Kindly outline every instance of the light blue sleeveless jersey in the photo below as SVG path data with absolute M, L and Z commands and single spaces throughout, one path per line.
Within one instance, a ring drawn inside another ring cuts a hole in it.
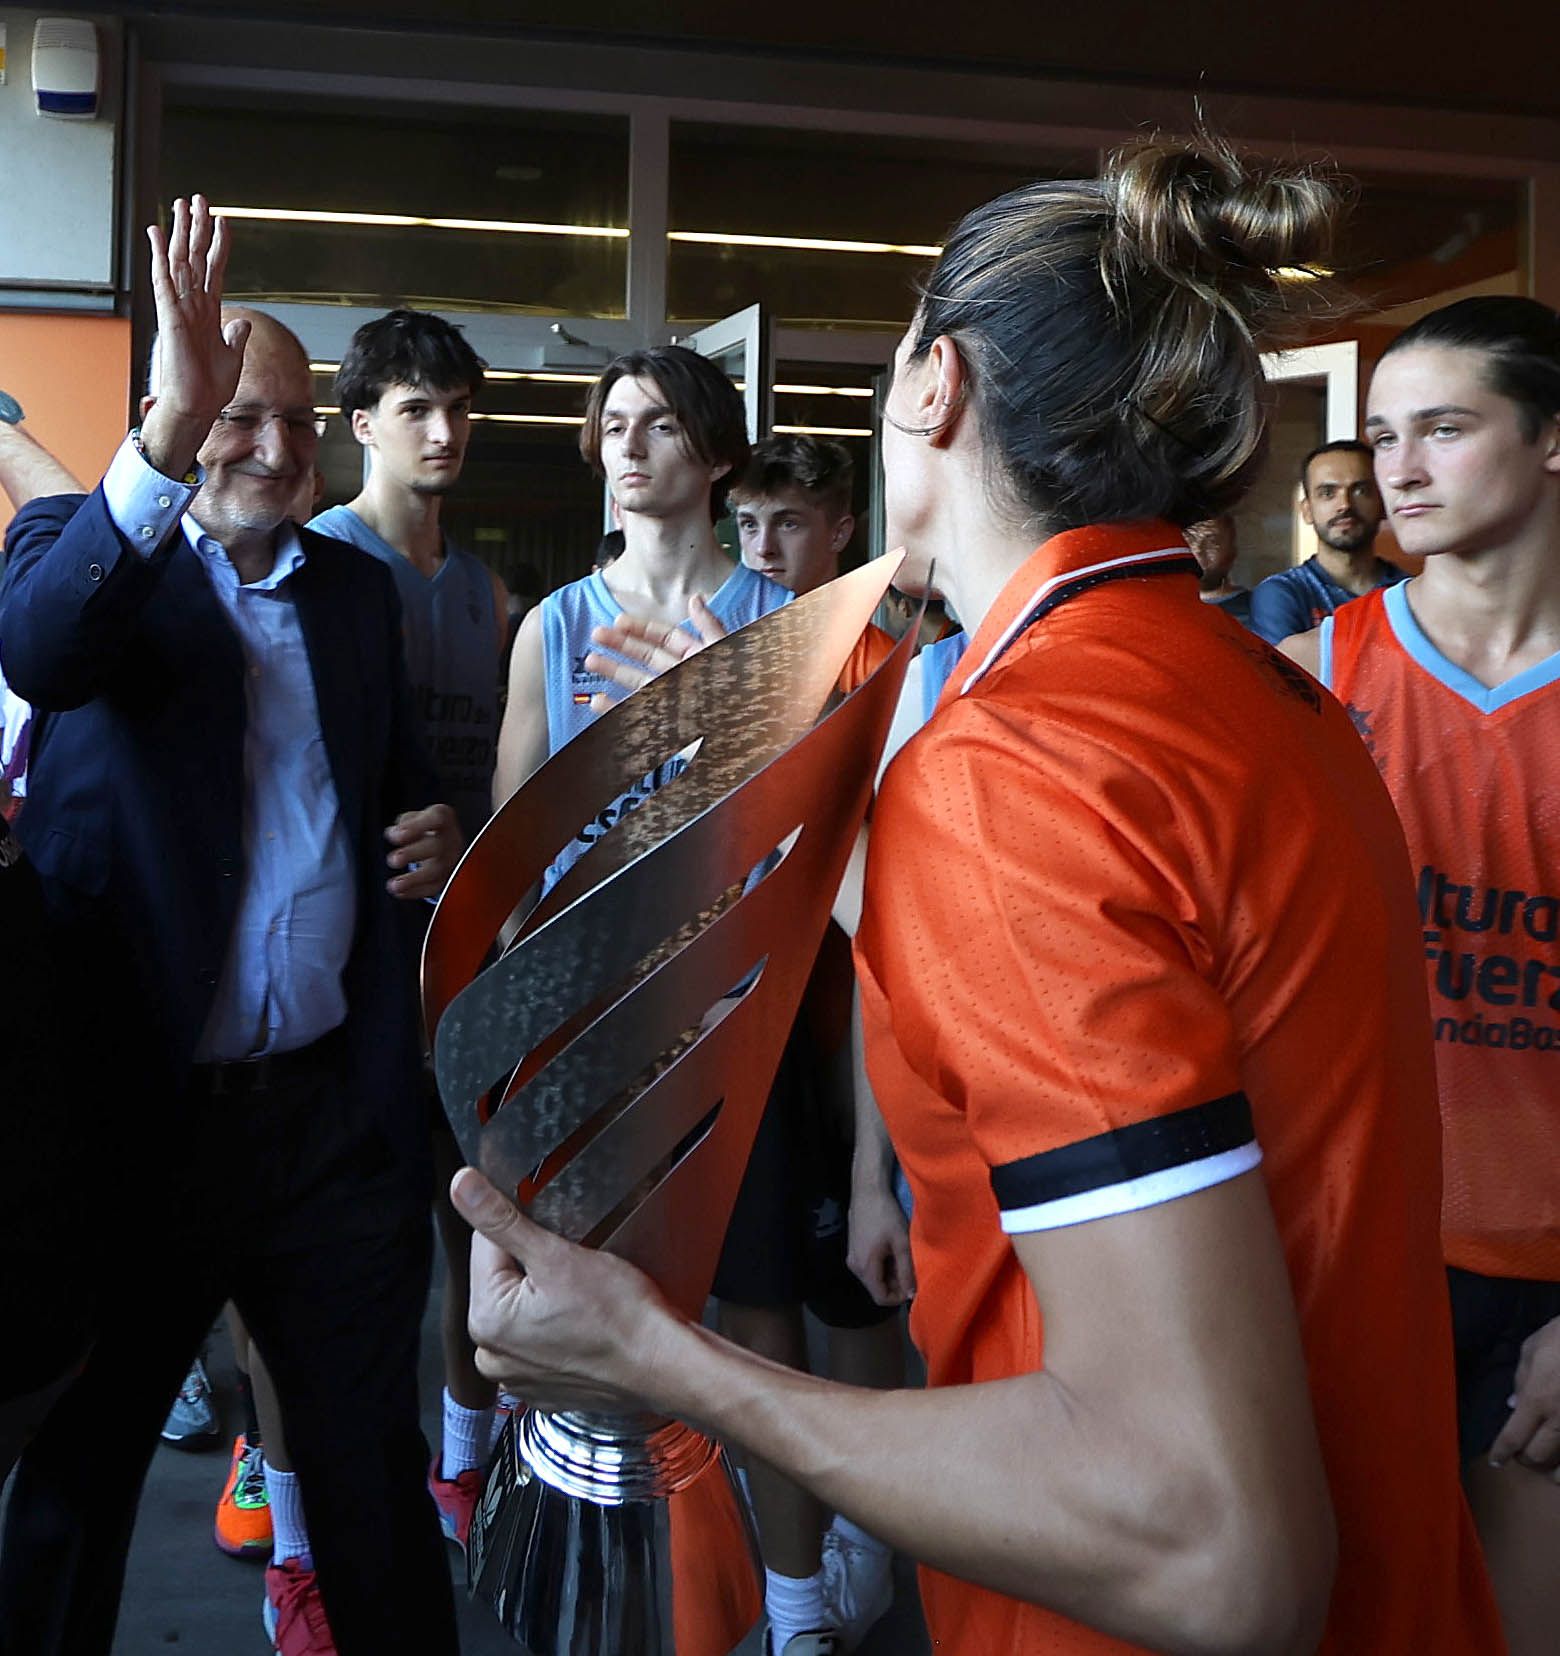
M 591 628 L 611 625 L 623 610 L 600 571 L 548 594 L 541 604 L 544 653 L 544 678 L 550 755 L 592 724 L 591 696 L 610 687 L 608 681 L 586 669 L 583 657 L 592 650 Z M 729 633 L 791 602 L 794 594 L 740 563 L 708 602 L 711 612 Z M 543 890 L 548 890 L 577 859 L 616 822 L 685 768 L 685 760 L 674 758 L 661 765 L 592 820 L 560 854 L 544 876 Z
M 922 701 L 921 708 L 921 723 L 929 720 L 945 685 L 967 649 L 970 641 L 969 632 L 961 630 L 922 647 L 918 657 L 922 665 L 921 678 Z
M 335 506 L 316 516 L 307 527 L 364 550 L 392 569 L 402 609 L 405 660 L 422 736 L 443 788 L 439 798 L 453 807 L 468 844 L 489 819 L 496 748 L 500 665 L 498 625 L 490 573 L 479 559 L 446 541 L 444 562 L 432 577 L 426 577 L 347 506 Z

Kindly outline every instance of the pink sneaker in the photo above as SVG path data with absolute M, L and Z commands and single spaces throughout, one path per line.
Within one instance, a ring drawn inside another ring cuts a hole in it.
M 442 1456 L 436 1453 L 430 1465 L 427 1484 L 437 1510 L 441 1529 L 446 1538 L 456 1543 L 464 1556 L 466 1552 L 474 1513 L 482 1489 L 483 1475 L 480 1469 L 471 1468 L 448 1480 L 442 1477 Z
M 263 1609 L 265 1630 L 279 1656 L 337 1656 L 337 1649 L 327 1621 L 314 1570 L 304 1568 L 299 1558 L 288 1558 L 280 1565 L 269 1565 L 266 1570 L 266 1593 Z

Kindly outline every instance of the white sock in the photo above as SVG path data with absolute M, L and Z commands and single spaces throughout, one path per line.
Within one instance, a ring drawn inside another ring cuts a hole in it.
M 289 1558 L 297 1558 L 304 1569 L 313 1569 L 313 1564 L 298 1478 L 295 1473 L 276 1470 L 268 1461 L 265 1466 L 264 1474 L 273 1534 L 273 1564 L 280 1565 Z
M 842 1539 L 876 1553 L 887 1554 L 892 1550 L 882 1541 L 841 1515 L 836 1514 L 832 1520 L 831 1527 Z
M 783 1652 L 787 1641 L 799 1633 L 816 1631 L 830 1626 L 823 1591 L 823 1574 L 821 1570 L 806 1578 L 795 1578 L 782 1575 L 766 1568 L 765 1606 L 772 1634 L 772 1643 L 776 1656 Z
M 501 1387 L 497 1395 L 490 1436 L 489 1453 L 496 1446 L 506 1420 L 511 1416 L 520 1413 L 525 1407 L 523 1400 Z
M 494 1408 L 470 1409 L 457 1404 L 446 1387 L 443 1392 L 443 1415 L 440 1477 L 451 1482 L 464 1472 L 485 1465 L 493 1437 Z

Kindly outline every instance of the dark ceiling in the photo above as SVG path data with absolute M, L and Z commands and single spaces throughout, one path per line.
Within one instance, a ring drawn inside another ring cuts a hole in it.
M 1554 116 L 1559 108 L 1552 37 L 1544 7 L 1515 0 L 1399 0 L 1394 4 L 1272 6 L 1204 0 L 1048 5 L 1031 0 L 990 0 L 984 5 L 949 5 L 947 1 L 775 0 L 763 7 L 739 7 L 726 0 L 473 0 L 238 0 L 165 0 L 159 4 L 109 4 L 122 15 L 197 13 L 263 21 L 349 25 L 684 46 L 1064 76 L 1090 80 L 1325 98 L 1515 115 Z

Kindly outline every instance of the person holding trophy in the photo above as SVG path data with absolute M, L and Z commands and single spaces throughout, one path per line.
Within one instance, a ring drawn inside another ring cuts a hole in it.
M 542 1407 L 660 1410 L 742 1445 L 923 1565 L 922 1592 L 935 1648 L 949 1656 L 1140 1650 L 1461 1652 L 1500 1649 L 1500 1631 L 1459 1486 L 1448 1321 L 1438 1243 L 1439 1135 L 1411 876 L 1390 800 L 1345 714 L 1303 674 L 1206 604 L 1181 529 L 1234 507 L 1264 455 L 1259 351 L 1282 337 L 1293 289 L 1272 273 L 1325 259 L 1338 197 L 1311 174 L 1248 168 L 1213 138 L 1151 141 L 1115 157 L 1099 179 L 1030 184 L 975 210 L 953 231 L 897 353 L 883 446 L 890 531 L 909 552 L 898 585 L 935 573 L 972 637 L 931 719 L 888 768 L 874 815 L 858 953 L 870 1075 L 914 1193 L 915 1338 L 929 1366 L 925 1392 L 856 1390 L 763 1362 L 686 1319 L 631 1265 L 543 1230 L 472 1169 L 456 1175 L 452 1198 L 474 1227 L 472 1329 L 484 1370 Z

